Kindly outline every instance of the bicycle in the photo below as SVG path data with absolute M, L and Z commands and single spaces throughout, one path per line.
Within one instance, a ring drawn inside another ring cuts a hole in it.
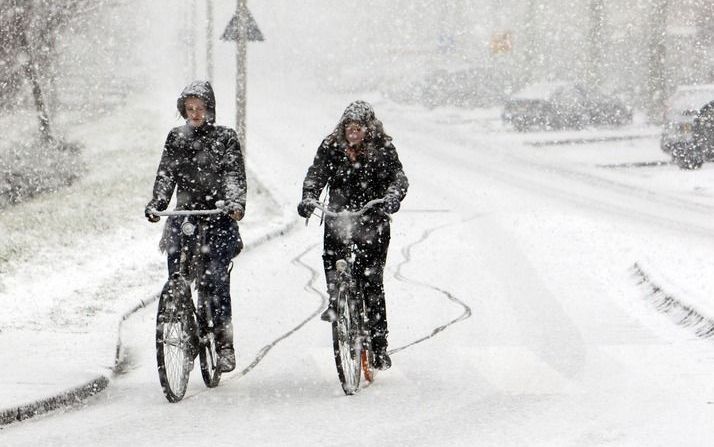
M 322 202 L 314 201 L 315 207 L 321 210 L 325 216 L 333 217 L 344 221 L 344 225 L 339 226 L 344 230 L 341 236 L 347 248 L 345 255 L 336 261 L 335 267 L 336 273 L 336 317 L 332 323 L 333 351 L 339 379 L 343 390 L 346 395 L 353 395 L 359 391 L 362 374 L 367 382 L 372 382 L 375 376 L 374 355 L 366 306 L 365 297 L 362 292 L 362 286 L 352 274 L 355 260 L 356 243 L 353 239 L 352 231 L 354 227 L 353 219 L 358 218 L 371 208 L 384 202 L 383 198 L 369 201 L 360 211 L 345 211 L 337 212 L 329 210 Z
M 211 300 L 207 298 L 204 286 L 199 279 L 205 257 L 200 248 L 205 245 L 205 230 L 206 220 L 201 217 L 225 213 L 219 201 L 215 210 L 188 210 L 153 212 L 155 216 L 185 216 L 181 225 L 181 249 L 179 271 L 171 275 L 162 290 L 159 300 L 156 321 L 156 351 L 159 380 L 165 396 L 170 403 L 178 402 L 184 397 L 195 358 L 198 353 L 203 381 L 207 387 L 212 388 L 219 384 L 222 372 L 217 366 L 218 358 Z M 196 290 L 197 307 L 192 297 L 192 288 Z

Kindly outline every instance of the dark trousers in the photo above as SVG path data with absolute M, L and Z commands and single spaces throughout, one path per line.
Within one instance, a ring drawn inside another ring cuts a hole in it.
M 352 238 L 356 243 L 355 260 L 352 272 L 353 276 L 362 287 L 367 308 L 367 315 L 371 330 L 372 344 L 375 351 L 385 350 L 387 346 L 387 339 L 388 331 L 383 276 L 390 238 L 390 227 L 388 219 L 378 216 L 374 216 L 355 223 Z M 327 218 L 325 222 L 323 261 L 330 299 L 334 299 L 335 282 L 335 261 L 344 258 L 350 242 L 344 233 L 343 226 L 339 225 L 332 219 Z
M 204 269 L 200 272 L 196 272 L 197 281 L 204 292 L 204 296 L 199 296 L 198 305 L 198 314 L 200 319 L 205 313 L 204 308 L 206 301 L 210 302 L 214 323 L 218 348 L 233 348 L 232 311 L 230 289 L 230 267 L 231 259 L 239 253 L 243 245 L 240 236 L 237 223 L 227 216 L 206 218 L 205 233 L 201 250 L 205 255 Z M 179 271 L 181 250 L 181 225 L 184 219 L 180 216 L 171 216 L 168 223 L 166 243 L 167 257 L 169 276 Z M 195 239 L 188 238 L 189 243 L 195 243 Z

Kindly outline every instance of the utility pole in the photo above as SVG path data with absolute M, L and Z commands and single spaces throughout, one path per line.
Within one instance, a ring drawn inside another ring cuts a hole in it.
M 536 25 L 537 15 L 537 7 L 536 0 L 528 0 L 525 21 L 520 40 L 524 41 L 521 72 L 523 77 L 522 82 L 526 84 L 532 81 L 534 77 L 534 66 L 536 62 L 536 55 L 539 54 L 539 46 L 541 42 L 536 35 L 537 33 Z
M 195 33 L 196 25 L 196 17 L 197 11 L 196 4 L 196 0 L 191 0 L 189 16 L 189 28 L 187 32 L 189 58 L 190 74 L 191 80 L 195 80 L 197 76 L 197 68 L 196 45 Z
M 648 117 L 651 123 L 657 123 L 661 122 L 664 109 L 664 105 L 666 90 L 665 68 L 666 52 L 666 32 L 668 0 L 652 0 L 652 8 L 649 18 L 650 23 L 649 26 L 650 33 L 648 41 L 648 77 L 647 81 L 648 105 Z
M 206 8 L 207 6 L 206 15 L 206 68 L 207 80 L 213 84 L 214 65 L 213 62 L 213 20 L 213 7 L 212 0 L 206 0 Z
M 604 60 L 603 56 L 604 52 L 604 39 L 605 9 L 604 0 L 590 0 L 589 7 L 589 12 L 590 24 L 588 37 L 589 51 L 586 76 L 585 76 L 587 84 L 596 87 L 601 87 L 602 80 L 601 71 Z
M 247 60 L 247 44 L 248 38 L 247 34 L 248 26 L 248 13 L 246 4 L 246 0 L 237 0 L 236 10 L 237 24 L 236 63 L 236 129 L 241 147 L 244 155 L 246 151 L 246 103 L 247 81 L 246 58 Z

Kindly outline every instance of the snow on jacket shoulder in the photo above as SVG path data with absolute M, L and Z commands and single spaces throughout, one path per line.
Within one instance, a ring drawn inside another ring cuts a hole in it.
M 360 208 L 370 200 L 381 198 L 389 194 L 401 200 L 405 197 L 409 184 L 396 150 L 392 142 L 374 142 L 358 155 L 354 164 L 348 157 L 344 148 L 337 143 L 326 139 L 321 144 L 303 182 L 303 198 L 312 198 L 317 199 L 324 188 L 329 185 L 329 202 L 334 210 L 348 209 L 355 210 Z
M 207 124 L 195 130 L 187 125 L 174 128 L 168 134 L 155 180 L 152 199 L 148 206 L 160 211 L 166 209 L 175 189 L 177 196 L 177 209 L 213 209 L 217 200 L 224 200 L 230 209 L 245 208 L 247 190 L 244 161 L 237 135 L 234 130 L 226 127 Z

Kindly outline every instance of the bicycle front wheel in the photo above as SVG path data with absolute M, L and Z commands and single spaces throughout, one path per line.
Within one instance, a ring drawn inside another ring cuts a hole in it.
M 176 305 L 176 300 L 170 295 L 162 295 L 159 304 L 159 309 L 156 322 L 156 349 L 159 380 L 168 402 L 178 402 L 184 397 L 188 384 L 190 371 L 193 367 L 194 351 L 191 338 L 195 336 L 195 325 L 193 312 Z
M 337 300 L 337 319 L 332 323 L 333 345 L 334 356 L 339 379 L 345 395 L 354 395 L 359 389 L 361 370 L 361 341 L 360 326 L 358 321 L 359 313 L 355 307 L 348 288 L 340 287 Z
M 202 337 L 199 353 L 202 377 L 204 382 L 207 387 L 211 388 L 215 387 L 219 384 L 221 376 L 221 371 L 217 366 L 218 356 L 216 346 L 215 335 L 212 329 L 209 329 Z

